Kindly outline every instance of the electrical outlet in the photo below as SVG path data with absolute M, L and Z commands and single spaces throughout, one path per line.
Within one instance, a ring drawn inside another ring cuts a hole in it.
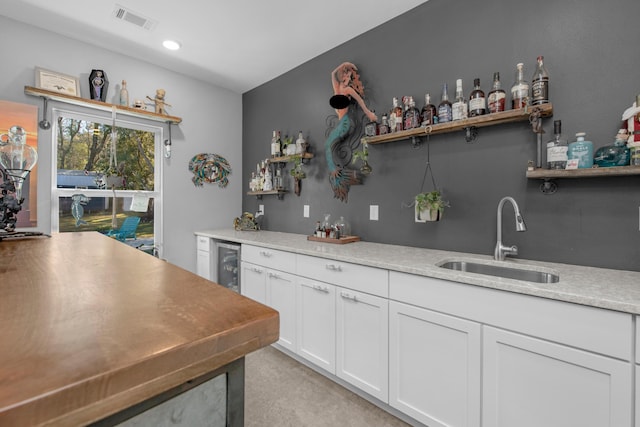
M 378 205 L 370 205 L 370 220 L 374 221 L 378 221 L 379 217 L 379 209 Z
M 262 204 L 260 204 L 258 209 L 258 213 L 259 212 L 263 215 L 265 214 L 264 207 L 264 205 Z
M 309 205 L 304 205 L 303 210 L 303 215 L 305 218 L 309 218 L 310 214 L 310 212 Z

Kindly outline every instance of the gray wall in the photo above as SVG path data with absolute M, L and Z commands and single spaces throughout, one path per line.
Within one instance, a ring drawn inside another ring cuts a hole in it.
M 535 159 L 535 136 L 526 122 L 482 128 L 475 144 L 466 144 L 461 132 L 430 137 L 430 158 L 436 181 L 451 205 L 440 223 L 414 224 L 412 208 L 404 207 L 420 189 L 427 157 L 427 148 L 413 149 L 408 141 L 370 146 L 370 163 L 374 170 L 363 185 L 352 187 L 347 204 L 333 198 L 323 151 L 327 116 L 334 114 L 327 101 L 332 94 L 330 72 L 344 60 L 357 64 L 366 88 L 367 104 L 380 113 L 390 109 L 393 96 L 413 95 L 421 108 L 426 91 L 439 100 L 443 81 L 448 83 L 452 98 L 456 79 L 462 77 L 466 96 L 471 90 L 473 78 L 479 77 L 484 91 L 489 92 L 493 71 L 499 71 L 506 90 L 512 85 L 516 62 L 525 62 L 525 76 L 530 79 L 537 55 L 543 55 L 551 76 L 550 97 L 554 107 L 554 118 L 544 120 L 545 141 L 552 137 L 554 119 L 562 119 L 564 135 L 571 141 L 575 133 L 583 130 L 596 147 L 611 144 L 620 125 L 622 112 L 631 105 L 640 90 L 637 42 L 640 38 L 640 2 L 633 0 L 541 0 L 534 2 L 522 0 L 431 0 L 417 8 L 350 41 L 243 95 L 243 210 L 254 212 L 260 203 L 265 204 L 265 229 L 309 234 L 326 211 L 334 218 L 345 215 L 357 235 L 368 241 L 492 255 L 496 237 L 496 210 L 499 199 L 509 194 L 518 201 L 528 226 L 528 232 L 516 234 L 510 206 L 505 207 L 504 243 L 519 245 L 521 258 L 640 271 L 640 234 L 639 228 L 640 177 L 622 177 L 560 180 L 556 195 L 543 195 L 538 188 L 541 182 L 524 177 L 528 159 Z M 316 156 L 308 167 L 300 198 L 291 193 L 282 200 L 267 196 L 261 201 L 246 195 L 250 175 L 258 161 L 268 156 L 272 129 L 295 135 L 301 129 L 308 139 Z M 380 205 L 380 221 L 368 221 L 370 204 Z M 311 218 L 302 218 L 305 203 L 311 206 Z
M 24 94 L 24 85 L 34 86 L 34 67 L 38 66 L 63 73 L 80 77 L 82 96 L 88 97 L 88 73 L 94 68 L 105 70 L 110 81 L 108 100 L 112 98 L 121 79 L 127 79 L 131 100 L 154 94 L 157 87 L 167 90 L 167 102 L 173 106 L 168 112 L 183 119 L 181 124 L 172 128 L 172 157 L 169 161 L 163 160 L 164 200 L 164 259 L 194 272 L 196 255 L 194 231 L 230 226 L 241 210 L 242 161 L 241 138 L 241 95 L 167 70 L 124 55 L 52 33 L 0 16 L 0 55 L 2 63 L 0 74 L 0 99 L 42 106 L 41 99 Z M 228 187 L 224 189 L 212 184 L 196 188 L 191 181 L 192 174 L 188 170 L 188 162 L 196 153 L 217 153 L 228 159 L 233 169 Z M 38 230 L 49 233 L 51 229 L 50 211 L 51 165 L 52 132 L 39 129 L 38 196 Z M 50 108 L 73 108 L 61 103 L 50 103 Z

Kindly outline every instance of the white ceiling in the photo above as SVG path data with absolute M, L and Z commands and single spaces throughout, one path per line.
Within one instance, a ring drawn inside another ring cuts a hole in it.
M 146 61 L 231 90 L 238 93 L 244 93 L 349 40 L 427 1 L 423 0 L 274 0 L 181 0 L 177 1 L 157 0 L 2 0 L 0 11 L 2 15 Z M 148 30 L 114 17 L 114 9 L 121 6 L 134 14 L 156 22 L 155 28 Z M 161 46 L 162 41 L 169 38 L 181 41 L 183 48 L 177 51 L 169 51 Z

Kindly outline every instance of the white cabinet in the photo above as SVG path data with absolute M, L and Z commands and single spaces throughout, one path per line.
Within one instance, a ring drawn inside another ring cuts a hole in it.
M 280 320 L 280 335 L 277 343 L 290 351 L 295 352 L 296 346 L 296 278 L 294 275 L 280 271 L 270 269 L 266 271 L 266 305 L 278 311 Z
M 309 279 L 298 277 L 297 298 L 297 325 L 298 331 L 296 353 L 302 357 L 328 372 L 335 375 L 336 371 L 336 286 L 326 283 L 316 281 Z
M 390 300 L 389 313 L 389 376 L 390 380 L 389 405 L 432 427 L 457 426 L 476 427 L 480 425 L 481 362 L 481 324 Z
M 538 427 L 553 427 L 578 426 L 583 427 L 627 426 L 632 425 L 632 372 L 630 363 L 538 339 L 486 326 L 483 332 L 484 342 L 483 375 L 483 427 Z
M 207 237 L 198 235 L 196 237 L 197 252 L 196 267 L 196 274 L 209 280 L 212 280 L 212 270 L 211 243 L 211 239 Z
M 263 304 L 266 304 L 266 268 L 258 265 L 243 261 L 241 264 L 241 278 L 242 282 L 241 287 L 241 294 Z
M 336 375 L 382 401 L 388 404 L 388 300 L 383 298 L 343 288 L 337 287 L 337 317 L 337 360 Z

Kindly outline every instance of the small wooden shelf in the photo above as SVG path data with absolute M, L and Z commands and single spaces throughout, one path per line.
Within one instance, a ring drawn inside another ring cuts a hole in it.
M 111 111 L 115 108 L 118 113 L 125 115 L 173 124 L 179 124 L 183 120 L 180 117 L 158 114 L 144 110 L 130 107 L 106 103 L 99 101 L 72 96 L 56 92 L 29 86 L 25 86 L 24 92 L 28 95 L 41 97 L 49 100 L 56 101 L 79 106 L 97 109 L 104 111 Z
M 553 115 L 553 105 L 549 103 L 522 109 L 512 110 L 473 117 L 467 119 L 449 122 L 425 127 L 421 127 L 403 131 L 370 137 L 365 137 L 361 140 L 369 144 L 378 144 L 398 141 L 418 137 L 446 133 L 473 128 L 477 128 L 529 120 L 531 113 L 536 110 L 540 111 L 540 117 L 548 117 Z
M 286 190 L 272 190 L 268 191 L 251 191 L 247 192 L 247 195 L 251 196 L 255 196 L 259 199 L 262 199 L 263 196 L 268 195 L 277 195 L 278 199 L 282 200 L 284 197 L 284 193 L 285 195 L 288 191 Z
M 311 235 L 307 236 L 307 241 L 312 241 L 328 243 L 337 244 L 344 244 L 356 242 L 360 241 L 360 237 L 356 236 L 342 236 L 338 239 L 334 238 L 322 238 Z
M 530 179 L 547 179 L 545 180 L 564 178 L 576 178 L 599 177 L 622 176 L 640 175 L 640 166 L 621 166 L 619 167 L 606 167 L 586 168 L 570 170 L 554 169 L 547 169 L 537 168 L 531 171 L 526 171 L 526 177 Z
M 309 159 L 313 158 L 315 156 L 311 153 L 305 152 L 306 153 L 299 154 L 289 155 L 271 158 L 267 160 L 270 163 L 284 163 L 293 161 L 295 157 L 300 156 L 301 156 L 302 160 Z

